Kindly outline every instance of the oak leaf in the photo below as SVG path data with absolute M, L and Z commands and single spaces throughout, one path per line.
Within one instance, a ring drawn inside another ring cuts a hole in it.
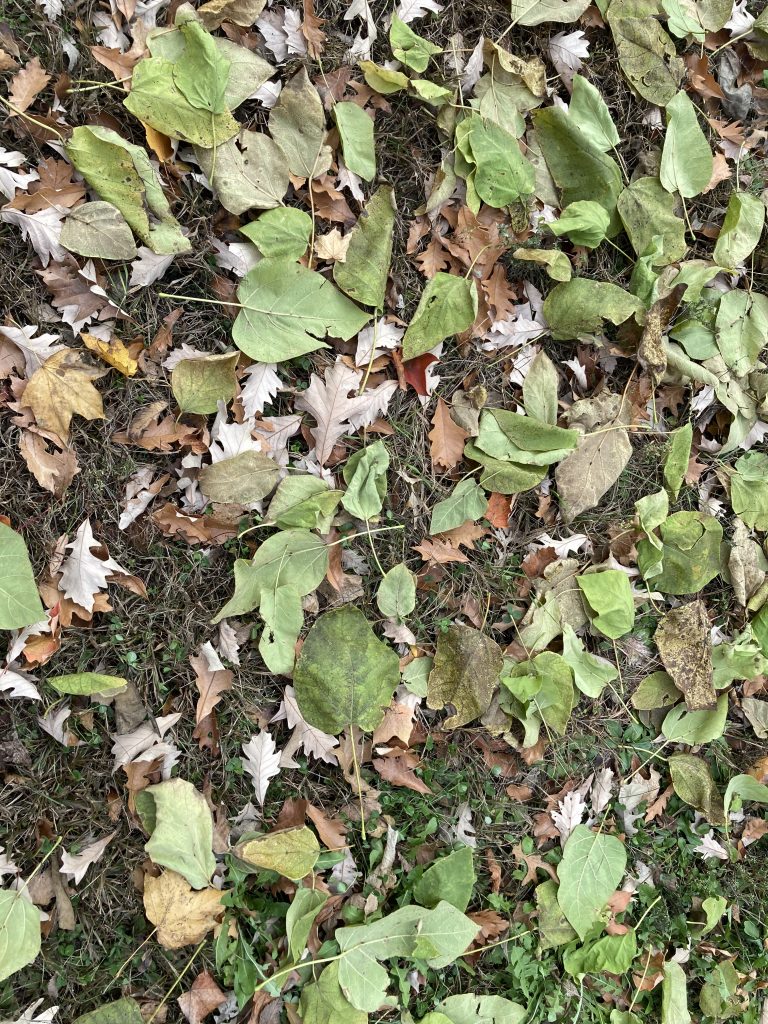
M 438 398 L 437 406 L 432 420 L 433 428 L 429 433 L 431 457 L 434 465 L 442 467 L 447 470 L 453 469 L 463 458 L 464 445 L 469 434 L 451 418 L 449 406 L 442 398 Z
M 466 555 L 446 541 L 436 537 L 430 540 L 425 539 L 418 545 L 414 545 L 414 549 L 420 553 L 424 561 L 440 564 L 444 564 L 454 562 L 465 563 L 469 561 Z
M 196 707 L 196 723 L 198 727 L 212 712 L 221 699 L 223 694 L 232 689 L 233 673 L 225 668 L 210 641 L 201 646 L 198 656 L 190 656 L 189 661 L 196 677 L 195 682 L 199 692 L 199 696 Z
M 106 589 L 107 583 L 113 574 L 130 575 L 115 560 L 108 556 L 104 559 L 97 557 L 92 549 L 102 547 L 94 537 L 89 519 L 85 519 L 77 531 L 74 540 L 65 547 L 71 553 L 62 564 L 60 586 L 65 596 L 74 601 L 88 612 L 93 611 L 96 593 Z
M 43 69 L 38 58 L 34 57 L 19 71 L 12 77 L 9 95 L 9 101 L 12 106 L 8 116 L 13 116 L 26 111 L 41 91 L 45 88 L 51 77 Z
M 401 786 L 423 794 L 430 794 L 433 792 L 422 779 L 415 775 L 414 769 L 419 766 L 420 760 L 417 754 L 412 751 L 397 751 L 393 749 L 387 757 L 374 758 L 372 762 L 373 766 L 382 779 L 394 785 Z

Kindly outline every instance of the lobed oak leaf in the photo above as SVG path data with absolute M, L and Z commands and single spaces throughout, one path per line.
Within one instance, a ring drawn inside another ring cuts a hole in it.
M 338 763 L 334 751 L 338 744 L 338 738 L 312 726 L 305 720 L 300 711 L 293 686 L 288 685 L 285 689 L 283 699 L 277 712 L 270 721 L 270 725 L 278 721 L 286 721 L 287 726 L 294 732 L 280 755 L 280 768 L 298 767 L 292 756 L 303 749 L 307 756 L 334 765 Z
M 467 563 L 469 560 L 465 554 L 448 542 L 437 537 L 423 540 L 420 545 L 414 545 L 413 549 L 419 552 L 425 562 L 443 564 L 454 562 Z
M 60 583 L 64 595 L 74 601 L 88 612 L 93 611 L 95 596 L 98 592 L 106 589 L 108 580 L 115 573 L 130 576 L 111 556 L 104 559 L 97 557 L 92 549 L 102 547 L 93 534 L 90 520 L 86 518 L 76 532 L 74 540 L 65 547 L 72 553 L 63 561 Z
M 118 832 L 114 831 L 102 839 L 91 843 L 76 854 L 71 854 L 66 850 L 62 853 L 60 869 L 61 874 L 69 876 L 75 886 L 79 884 L 89 867 L 98 862 L 102 857 L 107 847 Z
M 8 116 L 13 116 L 25 112 L 34 101 L 40 92 L 46 87 L 51 77 L 41 66 L 39 58 L 35 57 L 12 77 L 9 94 L 9 103 L 12 105 Z
M 447 470 L 451 470 L 463 459 L 464 445 L 469 434 L 453 420 L 450 414 L 450 408 L 442 398 L 438 398 L 436 409 L 432 420 L 433 428 L 429 433 L 431 457 L 434 465 L 442 467 Z
M 259 804 L 263 806 L 270 780 L 280 773 L 280 756 L 277 752 L 275 742 L 270 733 L 265 729 L 259 733 L 252 735 L 248 743 L 243 745 L 243 767 L 245 772 L 250 775 Z

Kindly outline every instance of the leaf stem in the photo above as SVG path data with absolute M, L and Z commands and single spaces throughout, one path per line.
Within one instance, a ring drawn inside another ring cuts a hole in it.
M 360 809 L 361 821 L 361 839 L 366 842 L 365 814 L 362 790 L 362 783 L 356 750 L 354 730 L 354 725 L 350 723 L 351 748 L 353 765 Z
M 31 123 L 45 130 L 53 132 L 64 145 L 66 139 L 56 128 L 43 122 L 39 121 L 27 114 L 0 95 L 0 102 L 18 116 L 20 116 Z

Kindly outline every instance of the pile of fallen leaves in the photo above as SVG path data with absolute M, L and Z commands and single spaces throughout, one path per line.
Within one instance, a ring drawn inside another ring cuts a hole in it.
M 9 27 L 0 27 L 6 130 L 18 148 L 0 149 L 1 222 L 33 247 L 46 317 L 31 325 L 8 316 L 0 330 L 3 417 L 43 501 L 62 501 L 80 468 L 71 421 L 104 421 L 102 442 L 146 457 L 125 488 L 119 531 L 141 524 L 177 545 L 239 550 L 230 594 L 190 662 L 197 702 L 193 737 L 209 758 L 221 752 L 217 706 L 230 701 L 236 671 L 265 673 L 282 694 L 242 748 L 241 769 L 253 782 L 252 802 L 231 808 L 186 780 L 172 701 L 151 715 L 130 675 L 55 672 L 65 638 L 111 610 L 111 587 L 148 601 L 146 585 L 109 555 L 96 510 L 31 562 L 22 522 L 0 521 L 0 628 L 9 632 L 0 678 L 3 699 L 40 702 L 39 729 L 67 749 L 83 743 L 68 721 L 96 704 L 113 717 L 115 788 L 92 836 L 50 833 L 32 874 L 21 873 L 9 848 L 0 863 L 0 981 L 29 966 L 57 931 L 76 928 L 71 897 L 121 829 L 144 830 L 146 861 L 124 867 L 143 900 L 148 942 L 192 953 L 171 991 L 150 997 L 131 982 L 120 999 L 77 1019 L 89 1024 L 164 1019 L 172 998 L 187 1020 L 364 1024 L 370 1014 L 431 1024 L 578 1019 L 586 997 L 592 1020 L 684 1024 L 695 1019 L 756 1021 L 765 977 L 740 952 L 741 907 L 721 894 L 716 869 L 741 868 L 766 829 L 768 767 L 756 741 L 768 739 L 768 453 L 768 299 L 758 289 L 766 268 L 764 168 L 768 118 L 768 15 L 736 0 L 511 0 L 508 30 L 496 40 L 440 33 L 448 2 L 404 0 L 383 18 L 368 0 L 352 0 L 339 26 L 324 20 L 309 0 L 299 9 L 264 0 L 112 0 L 73 31 L 98 35 L 89 53 L 109 74 L 99 118 L 73 120 L 83 40 L 60 34 L 70 71 L 54 79 Z M 452 831 L 407 853 L 398 848 L 403 823 L 382 817 L 383 786 L 430 795 L 422 758 L 472 726 L 471 741 L 519 807 L 531 806 L 531 835 L 502 856 L 486 848 L 481 878 L 472 806 L 456 806 Z M 392 266 L 401 207 L 377 138 L 377 120 L 394 112 L 428 124 L 440 150 L 402 237 L 421 293 L 413 297 Z M 531 786 L 528 772 L 606 705 L 623 724 L 626 756 L 610 752 L 587 778 Z M 657 922 L 668 873 L 653 862 L 654 829 L 680 828 L 687 864 L 709 863 L 711 886 L 667 926 Z M 350 802 L 333 810 L 290 798 L 275 817 L 264 811 L 269 785 L 299 754 L 350 786 Z M 589 68 L 594 42 L 618 61 L 635 124 L 618 124 Z M 431 426 L 418 474 L 394 460 L 395 410 L 415 409 Z M 491 591 L 453 595 L 439 624 L 421 614 L 456 568 L 483 562 Z M 103 389 L 138 376 L 153 394 L 118 431 L 104 414 Z M 183 341 L 184 317 L 199 304 L 228 317 L 232 340 L 202 349 Z M 634 515 L 614 516 L 612 498 L 650 444 L 656 453 L 647 491 L 633 496 Z M 173 309 L 150 338 L 124 306 L 145 288 Z M 188 295 L 178 283 L 202 246 L 217 267 L 210 295 Z M 180 211 L 198 201 L 215 204 L 211 241 L 199 238 Z M 518 519 L 532 491 L 538 530 L 519 545 Z M 366 871 L 352 856 L 352 837 L 381 847 Z M 441 384 L 441 358 L 468 364 L 456 386 Z M 185 976 L 208 943 L 217 969 Z M 534 1003 L 522 962 L 544 965 Z M 521 45 L 536 27 L 549 63 Z M 36 0 L 55 28 L 63 0 Z M 332 67 L 324 52 L 343 40 L 346 62 Z M 404 533 L 406 560 L 391 558 L 393 533 Z M 30 1008 L 20 1020 L 52 1021 L 56 1011 Z M 454 990 L 440 990 L 440 977 L 457 963 Z

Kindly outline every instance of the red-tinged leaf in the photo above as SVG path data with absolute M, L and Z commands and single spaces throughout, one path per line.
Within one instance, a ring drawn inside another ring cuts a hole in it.
M 437 362 L 437 358 L 429 352 L 403 363 L 403 371 L 406 382 L 412 386 L 417 393 L 422 396 L 428 396 L 428 392 L 426 380 L 426 372 L 428 368 L 433 362 Z

